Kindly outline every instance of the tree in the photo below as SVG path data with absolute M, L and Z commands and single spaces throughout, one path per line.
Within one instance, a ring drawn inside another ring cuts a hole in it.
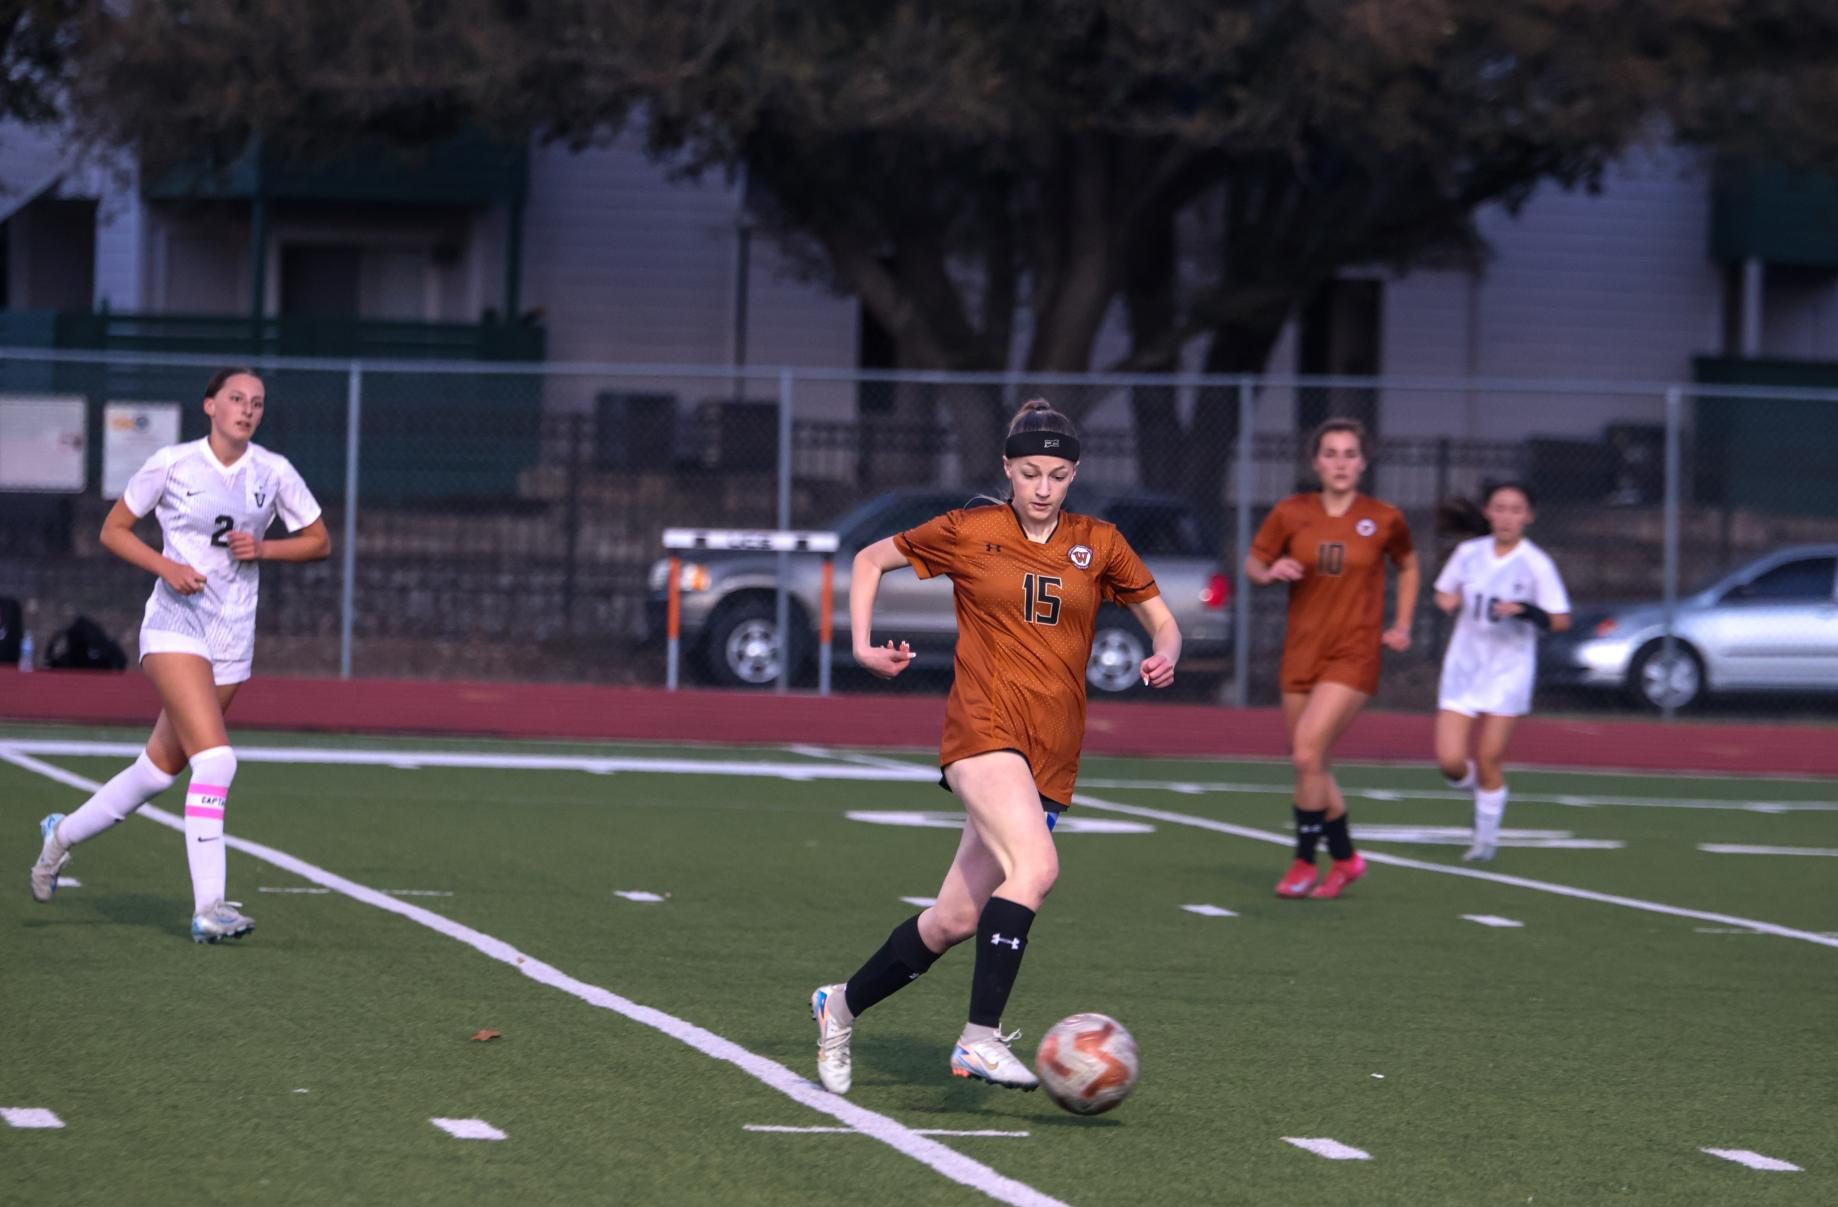
M 686 173 L 745 170 L 761 218 L 814 276 L 857 296 L 891 335 L 905 367 L 1085 371 L 1102 325 L 1121 305 L 1132 340 L 1122 370 L 1171 371 L 1196 344 L 1212 372 L 1257 371 L 1296 307 L 1348 265 L 1407 265 L 1427 254 L 1474 248 L 1471 215 L 1484 204 L 1519 205 L 1541 183 L 1593 188 L 1612 158 L 1670 117 L 1685 136 L 1731 144 L 1777 118 L 1804 138 L 1796 150 L 1833 145 L 1828 106 L 1838 15 L 1824 0 L 1018 0 L 900 0 L 590 0 L 538 5 L 522 1 L 145 0 L 84 6 L 75 99 L 93 129 L 158 157 L 231 154 L 252 138 L 309 157 L 372 138 L 410 146 L 472 124 L 586 146 L 639 127 L 652 151 Z M 1183 431 L 1164 391 L 1134 399 L 1144 454 L 1196 499 L 1213 503 L 1236 421 L 1232 400 L 1214 401 Z M 1003 410 L 991 391 L 959 391 L 945 400 L 971 445 L 987 449 Z

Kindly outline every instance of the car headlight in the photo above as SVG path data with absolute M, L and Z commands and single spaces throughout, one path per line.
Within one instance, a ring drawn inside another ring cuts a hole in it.
M 707 590 L 711 582 L 711 576 L 707 567 L 698 563 L 685 561 L 681 564 L 678 576 L 679 589 L 686 592 L 696 592 Z M 652 566 L 648 578 L 649 589 L 654 592 L 665 590 L 668 581 L 670 563 L 669 559 L 661 559 Z

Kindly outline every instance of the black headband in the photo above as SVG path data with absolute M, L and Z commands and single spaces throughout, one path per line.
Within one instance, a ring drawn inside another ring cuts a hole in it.
M 1055 456 L 1077 464 L 1080 457 L 1079 440 L 1074 436 L 1063 433 L 1039 430 L 1015 433 L 1008 436 L 1005 444 L 1004 455 L 1011 459 L 1037 455 Z

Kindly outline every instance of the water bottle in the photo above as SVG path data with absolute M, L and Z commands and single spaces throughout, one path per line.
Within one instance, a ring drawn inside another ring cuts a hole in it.
M 23 673 L 34 671 L 34 641 L 32 633 L 28 627 L 21 635 L 18 670 Z

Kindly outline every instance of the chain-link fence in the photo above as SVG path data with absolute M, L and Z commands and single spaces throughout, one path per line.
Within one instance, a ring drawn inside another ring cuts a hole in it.
M 1364 490 L 1406 512 L 1422 559 L 1424 586 L 1409 654 L 1389 656 L 1381 703 L 1431 708 L 1447 622 L 1428 589 L 1459 536 L 1436 532 L 1437 503 L 1508 478 L 1536 492 L 1534 539 L 1552 555 L 1569 585 L 1578 624 L 1543 651 L 1549 702 L 1673 709 L 1715 696 L 1743 710 L 1798 709 L 1838 686 L 1838 477 L 1830 473 L 1838 396 L 1780 388 L 1341 379 L 1045 377 L 632 367 L 278 360 L 261 364 L 269 403 L 258 441 L 292 459 L 324 506 L 336 550 L 330 562 L 264 569 L 257 664 L 267 673 L 661 683 L 664 527 L 818 528 L 843 534 L 836 607 L 838 668 L 847 668 L 846 567 L 852 549 L 981 493 L 1000 494 L 1000 438 L 1019 403 L 1039 393 L 1080 422 L 1084 451 L 1072 505 L 1116 521 L 1152 564 L 1190 638 L 1184 680 L 1226 700 L 1273 701 L 1285 602 L 1281 589 L 1246 589 L 1240 566 L 1248 537 L 1279 498 L 1312 487 L 1305 433 L 1329 415 L 1362 418 L 1374 432 Z M 79 613 L 97 621 L 133 655 L 147 579 L 97 545 L 113 482 L 176 411 L 175 439 L 202 437 L 201 386 L 217 363 L 188 358 L 0 350 L 0 596 L 20 600 L 38 653 Z M 681 570 L 688 672 L 739 686 L 812 681 L 814 572 L 738 553 L 692 561 Z M 948 650 L 953 630 L 948 585 L 889 582 L 880 615 L 889 636 L 915 634 Z M 1140 640 L 1123 620 L 1104 632 L 1099 655 L 1124 668 Z M 1134 676 L 1106 675 L 1094 656 L 1093 691 L 1128 691 Z M 789 639 L 777 633 L 775 593 L 788 592 Z

